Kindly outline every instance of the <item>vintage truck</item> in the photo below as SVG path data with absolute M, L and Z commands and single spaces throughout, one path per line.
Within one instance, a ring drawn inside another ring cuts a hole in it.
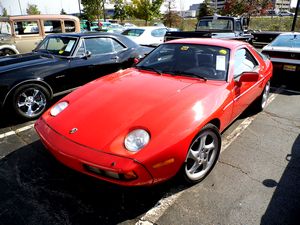
M 167 41 L 182 38 L 191 38 L 193 37 L 210 38 L 232 39 L 245 41 L 251 43 L 253 36 L 252 34 L 247 32 L 245 29 L 248 25 L 248 19 L 242 17 L 220 16 L 204 16 L 197 23 L 195 31 L 188 31 L 180 32 L 182 31 L 172 32 L 167 32 L 165 36 L 165 41 Z

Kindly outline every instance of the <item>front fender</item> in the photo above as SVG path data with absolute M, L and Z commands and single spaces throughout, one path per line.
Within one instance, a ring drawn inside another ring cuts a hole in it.
M 14 52 L 16 53 L 14 54 L 19 54 L 19 52 L 15 46 L 14 45 L 10 45 L 6 44 L 4 45 L 0 45 L 0 51 L 4 49 L 8 49 Z

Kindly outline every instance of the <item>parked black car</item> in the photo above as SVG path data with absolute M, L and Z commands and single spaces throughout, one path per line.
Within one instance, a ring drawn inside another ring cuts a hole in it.
M 268 56 L 272 62 L 274 68 L 273 73 L 274 75 L 273 80 L 277 81 L 281 78 L 283 79 L 289 77 L 293 79 L 300 79 L 300 34 L 299 32 L 288 32 L 279 35 L 276 39 L 262 49 L 262 53 Z
M 35 50 L 31 53 L 2 57 L 0 59 L 0 106 L 5 107 L 12 106 L 16 114 L 24 118 L 31 119 L 36 118 L 42 114 L 50 100 L 54 97 L 71 91 L 76 88 L 88 82 L 107 74 L 132 66 L 136 58 L 141 58 L 146 54 L 152 50 L 152 48 L 142 47 L 126 37 L 120 35 L 108 33 L 76 33 L 72 34 L 63 34 L 49 35 L 39 44 Z

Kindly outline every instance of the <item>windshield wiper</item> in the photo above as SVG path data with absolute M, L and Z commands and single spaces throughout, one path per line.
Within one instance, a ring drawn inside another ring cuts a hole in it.
M 153 71 L 160 75 L 162 75 L 162 71 L 158 70 L 155 68 L 144 66 L 135 66 L 135 68 L 144 70 Z
M 203 81 L 207 81 L 207 78 L 198 74 L 192 73 L 193 72 L 179 71 L 163 71 L 166 73 L 173 75 L 177 75 L 179 76 L 184 75 L 186 76 L 199 78 L 205 80 Z

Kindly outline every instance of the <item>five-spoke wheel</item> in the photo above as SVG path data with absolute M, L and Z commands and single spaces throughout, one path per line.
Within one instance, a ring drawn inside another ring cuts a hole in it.
M 270 89 L 270 81 L 267 81 L 267 82 L 262 93 L 259 97 L 254 103 L 254 108 L 255 112 L 259 112 L 263 110 L 266 106 L 268 101 Z
M 215 126 L 211 124 L 207 124 L 194 139 L 188 151 L 184 167 L 184 176 L 188 182 L 193 183 L 201 182 L 200 181 L 205 178 L 214 166 L 218 158 L 220 152 L 221 144 L 221 136 L 218 130 Z

